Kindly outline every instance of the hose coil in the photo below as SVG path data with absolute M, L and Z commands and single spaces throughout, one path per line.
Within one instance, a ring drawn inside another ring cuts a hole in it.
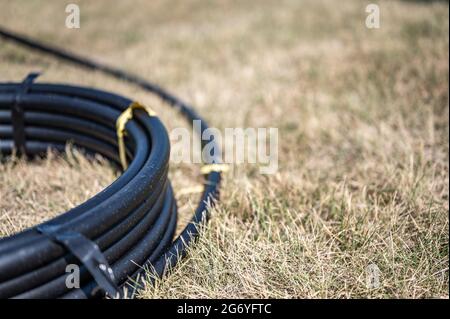
M 142 287 L 144 266 L 150 266 L 159 277 L 185 255 L 187 248 L 198 234 L 198 224 L 207 220 L 210 206 L 217 199 L 221 173 L 213 170 L 206 175 L 204 192 L 192 219 L 177 238 L 173 241 L 177 220 L 177 206 L 168 176 L 170 145 L 166 129 L 158 118 L 138 109 L 126 124 L 125 148 L 129 166 L 118 179 L 102 191 L 84 203 L 46 222 L 9 237 L 0 239 L 0 298 L 87 298 L 106 295 L 79 257 L 62 244 L 70 235 L 78 234 L 78 238 L 92 242 L 102 252 L 114 275 L 114 283 L 120 288 L 121 296 L 134 297 L 136 288 Z M 88 155 L 98 153 L 117 165 L 121 164 L 118 149 L 116 122 L 119 117 L 133 102 L 122 96 L 90 88 L 56 84 L 30 83 L 26 93 L 20 93 L 23 83 L 0 83 L 0 155 L 11 155 L 15 147 L 12 109 L 19 101 L 23 111 L 25 150 L 27 157 L 44 153 L 50 148 L 63 152 L 67 141 L 83 149 Z M 66 267 L 70 264 L 77 264 L 80 268 L 81 288 L 69 289 L 66 284 Z M 188 120 L 201 120 L 201 132 L 207 128 L 206 124 L 191 108 L 180 102 L 175 105 Z M 48 229 L 61 238 L 56 241 L 47 234 Z M 170 95 L 154 92 L 165 100 L 174 98 Z M 212 156 L 207 162 L 216 163 L 218 159 Z

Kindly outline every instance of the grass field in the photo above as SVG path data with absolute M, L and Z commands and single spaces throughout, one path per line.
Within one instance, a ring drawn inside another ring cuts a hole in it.
M 277 127 L 279 131 L 279 171 L 273 175 L 260 175 L 253 165 L 238 165 L 225 176 L 221 200 L 202 236 L 187 258 L 165 279 L 141 292 L 142 298 L 362 298 L 449 298 L 449 26 L 448 3 L 439 1 L 377 1 L 381 10 L 381 29 L 367 29 L 365 25 L 367 1 L 282 0 L 240 1 L 116 1 L 71 1 L 81 6 L 81 29 L 65 29 L 65 2 L 45 0 L 0 1 L 0 24 L 15 30 L 136 73 L 162 85 L 194 105 L 213 127 Z M 6 236 L 56 215 L 85 200 L 110 183 L 116 177 L 105 161 L 89 162 L 76 152 L 70 152 L 67 158 L 50 157 L 30 164 L 16 159 L 0 166 L 0 236 Z M 0 81 L 20 80 L 30 71 L 44 71 L 39 81 L 66 82 L 97 87 L 141 100 L 156 109 L 169 129 L 186 125 L 179 115 L 142 91 L 99 74 L 85 71 L 0 41 Z M 198 165 L 171 165 L 171 174 L 178 200 L 182 223 L 191 215 L 200 194 L 189 192 L 201 183 Z M 368 268 L 377 266 L 380 272 L 380 287 L 371 289 L 366 283 Z

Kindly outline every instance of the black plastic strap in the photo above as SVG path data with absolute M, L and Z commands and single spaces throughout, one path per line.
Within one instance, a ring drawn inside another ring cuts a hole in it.
M 41 74 L 39 73 L 30 73 L 23 81 L 16 93 L 15 100 L 12 110 L 12 114 L 13 136 L 14 144 L 18 155 L 26 155 L 25 127 L 24 118 L 24 112 L 23 107 L 21 103 L 21 99 L 22 95 L 27 94 L 33 81 Z
M 46 235 L 54 241 L 61 244 L 71 252 L 86 268 L 92 276 L 100 288 L 111 298 L 121 298 L 121 293 L 115 281 L 115 277 L 112 269 L 109 265 L 105 257 L 97 245 L 83 235 L 77 232 L 64 232 L 60 231 L 58 226 L 50 225 L 42 225 L 37 228 L 42 234 Z

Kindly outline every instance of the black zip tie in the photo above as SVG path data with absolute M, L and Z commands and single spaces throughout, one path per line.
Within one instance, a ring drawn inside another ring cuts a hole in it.
M 70 251 L 86 268 L 92 276 L 99 287 L 105 293 L 111 298 L 120 298 L 121 296 L 120 290 L 115 281 L 115 277 L 113 271 L 102 252 L 95 243 L 78 232 L 70 231 L 61 231 L 59 226 L 55 225 L 42 225 L 37 227 L 38 231 L 47 236 L 52 240 L 62 245 Z M 98 289 L 94 289 L 92 293 L 93 297 L 98 291 Z
M 31 86 L 34 81 L 41 73 L 31 73 L 23 80 L 22 84 L 16 93 L 11 115 L 12 116 L 13 136 L 14 144 L 18 155 L 25 155 L 26 153 L 25 127 L 24 110 L 22 104 L 22 95 L 27 94 Z

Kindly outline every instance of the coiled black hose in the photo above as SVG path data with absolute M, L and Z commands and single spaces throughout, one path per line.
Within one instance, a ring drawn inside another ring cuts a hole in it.
M 217 200 L 221 174 L 219 170 L 207 173 L 203 195 L 192 219 L 178 237 L 173 241 L 177 218 L 177 210 L 170 182 L 167 178 L 170 146 L 166 130 L 157 117 L 151 116 L 141 110 L 136 110 L 134 118 L 127 123 L 126 152 L 131 164 L 119 178 L 108 187 L 88 201 L 49 221 L 20 233 L 0 240 L 0 298 L 87 298 L 104 294 L 87 269 L 66 247 L 45 234 L 42 230 L 56 228 L 59 233 L 77 233 L 94 242 L 103 253 L 115 276 L 116 284 L 122 288 L 142 287 L 144 266 L 150 266 L 159 277 L 186 254 L 186 249 L 198 234 L 198 224 L 207 220 L 209 208 Z M 66 85 L 38 83 L 29 85 L 28 93 L 20 96 L 20 103 L 24 110 L 25 151 L 31 156 L 44 152 L 50 147 L 63 152 L 68 141 L 90 153 L 99 153 L 114 163 L 120 164 L 117 146 L 116 120 L 132 101 L 121 96 L 93 89 Z M 135 84 L 157 95 L 180 111 L 190 121 L 201 120 L 200 135 L 208 126 L 189 106 L 159 87 L 137 77 L 43 45 L 1 29 L 0 35 L 4 37 L 92 69 L 96 69 Z M 17 93 L 22 83 L 2 83 L 0 87 L 0 154 L 11 154 L 14 147 L 11 107 L 17 102 Z M 69 289 L 66 284 L 66 266 L 73 263 L 80 264 L 81 289 Z M 207 163 L 218 163 L 219 159 L 211 153 Z M 134 297 L 134 290 L 128 288 L 125 295 Z M 215 143 L 210 140 L 201 143 Z

